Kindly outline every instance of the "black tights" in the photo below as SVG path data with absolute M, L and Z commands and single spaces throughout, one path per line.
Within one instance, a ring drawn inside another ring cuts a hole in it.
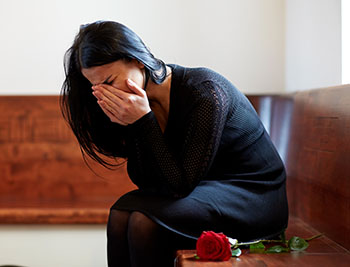
M 107 239 L 108 267 L 135 267 L 139 266 L 148 267 L 155 267 L 160 266 L 162 267 L 173 266 L 174 259 L 176 250 L 181 249 L 195 249 L 195 240 L 178 235 L 159 225 L 146 216 L 142 213 L 137 211 L 132 212 L 116 210 L 112 209 L 110 213 L 107 228 Z

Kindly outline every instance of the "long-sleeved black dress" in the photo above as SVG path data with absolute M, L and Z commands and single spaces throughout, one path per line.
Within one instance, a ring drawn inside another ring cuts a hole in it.
M 131 125 L 127 126 L 128 173 L 131 179 L 140 188 L 123 196 L 113 205 L 112 209 L 139 211 L 147 215 L 161 225 L 184 236 L 198 238 L 202 231 L 209 230 L 221 232 L 233 238 L 244 241 L 275 236 L 287 228 L 288 212 L 285 185 L 286 176 L 284 166 L 277 152 L 250 102 L 229 81 L 219 74 L 206 68 L 185 68 L 178 65 L 169 65 L 172 69 L 172 76 L 170 96 L 170 108 L 167 126 L 163 134 L 152 111 Z

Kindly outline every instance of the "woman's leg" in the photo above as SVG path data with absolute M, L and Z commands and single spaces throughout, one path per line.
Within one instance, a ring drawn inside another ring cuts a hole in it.
M 129 252 L 127 236 L 127 230 L 130 212 L 126 211 L 122 211 L 111 209 L 107 226 L 107 251 L 108 267 L 129 267 L 130 265 L 129 256 Z
M 176 234 L 159 225 L 142 213 L 135 211 L 130 214 L 128 225 L 128 230 L 127 232 L 131 266 L 136 267 L 142 266 L 143 267 L 155 267 L 159 266 L 162 267 L 173 266 L 176 249 L 195 249 L 195 240 L 183 237 Z

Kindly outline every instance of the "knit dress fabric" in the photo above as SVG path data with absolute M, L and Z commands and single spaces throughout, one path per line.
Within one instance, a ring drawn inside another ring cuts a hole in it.
M 207 68 L 187 68 L 177 65 L 168 65 L 172 70 L 169 118 L 163 134 L 152 110 L 133 124 L 126 127 L 127 135 L 126 143 L 128 154 L 128 163 L 127 167 L 130 178 L 139 188 L 122 196 L 112 207 L 112 209 L 142 212 L 157 223 L 178 234 L 192 238 L 198 238 L 202 231 L 212 230 L 243 241 L 272 237 L 279 234 L 287 227 L 288 217 L 288 209 L 285 184 L 286 180 L 284 165 L 255 111 L 246 97 L 221 75 Z

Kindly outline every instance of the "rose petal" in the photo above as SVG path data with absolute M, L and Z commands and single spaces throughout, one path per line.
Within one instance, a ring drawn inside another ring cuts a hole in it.
M 232 254 L 231 251 L 231 247 L 228 238 L 224 234 L 220 233 L 216 233 L 212 231 L 204 231 L 198 239 L 196 244 L 197 254 L 201 259 L 208 260 L 226 260 L 230 259 Z

